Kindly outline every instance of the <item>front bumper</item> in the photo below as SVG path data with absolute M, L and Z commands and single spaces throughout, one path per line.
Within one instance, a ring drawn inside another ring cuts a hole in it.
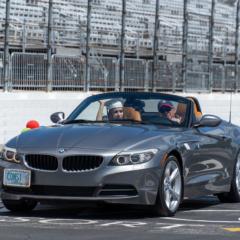
M 95 170 L 86 172 L 75 172 L 70 173 L 59 170 L 55 172 L 40 171 L 31 169 L 32 180 L 31 181 L 31 188 L 17 188 L 2 186 L 3 173 L 4 168 L 13 169 L 29 169 L 25 166 L 1 161 L 0 168 L 0 180 L 3 190 L 1 194 L 2 199 L 16 200 L 27 199 L 35 199 L 39 201 L 50 201 L 54 200 L 67 201 L 102 201 L 108 203 L 130 204 L 143 205 L 152 205 L 155 203 L 159 185 L 159 181 L 161 174 L 161 170 L 159 167 L 149 163 L 139 165 L 115 167 L 113 166 L 104 165 Z
M 0 194 L 2 199 L 12 200 L 33 199 L 39 201 L 45 201 L 43 202 L 50 201 L 48 202 L 55 201 L 61 201 L 88 202 L 104 202 L 109 203 L 128 204 L 135 204 L 146 205 L 144 202 L 140 201 L 140 196 L 138 195 L 134 196 L 130 196 L 100 197 L 75 197 L 55 196 L 39 195 L 23 194 L 11 193 L 4 191 Z

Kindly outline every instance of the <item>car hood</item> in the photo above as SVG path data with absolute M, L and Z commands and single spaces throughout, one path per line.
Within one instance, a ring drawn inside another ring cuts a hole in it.
M 150 139 L 167 135 L 171 132 L 180 130 L 169 128 L 162 128 L 155 126 L 151 125 L 147 126 L 143 125 L 134 125 L 102 124 L 71 124 L 73 125 L 68 125 L 48 127 L 43 127 L 39 129 L 33 130 L 23 133 L 18 136 L 17 143 L 17 149 L 26 148 L 42 149 L 45 148 L 72 148 L 91 149 L 122 150 L 139 142 Z

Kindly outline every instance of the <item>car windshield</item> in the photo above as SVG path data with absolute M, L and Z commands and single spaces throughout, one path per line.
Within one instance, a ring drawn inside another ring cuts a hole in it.
M 188 104 L 189 104 L 188 100 L 184 98 L 166 94 L 134 93 L 112 93 L 110 94 L 101 94 L 90 97 L 84 100 L 65 121 L 65 124 L 78 123 L 95 122 L 118 123 L 154 124 L 172 126 L 186 126 L 188 119 L 187 119 L 189 108 Z

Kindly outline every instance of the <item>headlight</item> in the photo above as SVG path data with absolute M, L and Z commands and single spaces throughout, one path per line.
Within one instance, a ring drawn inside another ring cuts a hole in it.
M 150 161 L 155 155 L 158 151 L 157 149 L 151 149 L 140 152 L 124 152 L 114 157 L 110 163 L 110 165 L 117 166 L 131 165 L 140 164 Z
M 12 148 L 4 147 L 1 154 L 2 155 L 2 159 L 6 161 L 17 163 L 20 163 L 22 159 L 22 155 L 21 155 L 18 153 L 17 153 L 16 149 Z

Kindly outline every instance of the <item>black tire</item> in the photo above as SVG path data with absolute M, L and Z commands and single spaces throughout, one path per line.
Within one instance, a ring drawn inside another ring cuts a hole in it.
M 154 204 L 153 210 L 155 215 L 160 216 L 167 217 L 174 216 L 182 200 L 183 190 L 183 181 L 181 168 L 177 159 L 175 156 L 170 156 L 166 159 L 165 163 L 160 181 L 158 194 L 155 205 Z M 179 175 L 177 177 L 177 181 L 179 182 L 175 182 L 177 188 L 179 188 L 175 190 L 178 192 L 179 199 L 177 199 L 174 207 L 172 208 L 168 206 L 167 201 L 165 198 L 167 192 L 168 187 L 166 187 L 168 180 L 166 180 L 166 172 L 170 164 L 172 164 L 179 169 L 178 170 Z
M 240 186 L 237 185 L 237 177 L 239 180 L 240 162 L 240 152 L 237 157 L 237 159 L 234 167 L 233 176 L 231 184 L 231 187 L 230 192 L 223 193 L 217 194 L 217 196 L 221 202 L 226 203 L 236 203 L 240 202 Z
M 12 200 L 2 199 L 2 202 L 7 209 L 13 212 L 27 212 L 31 211 L 36 207 L 37 203 L 37 201 L 33 200 Z

